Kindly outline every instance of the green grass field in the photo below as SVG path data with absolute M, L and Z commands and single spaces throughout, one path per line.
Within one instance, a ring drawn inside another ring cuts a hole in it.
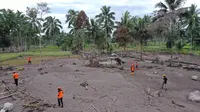
M 17 58 L 19 57 L 28 56 L 40 56 L 40 49 L 32 49 L 27 52 L 13 53 L 4 53 L 0 54 L 0 60 L 3 61 L 4 61 Z M 54 46 L 47 46 L 46 48 L 42 48 L 42 51 L 41 56 L 70 56 L 72 55 L 71 52 L 65 51 L 61 51 L 58 47 Z

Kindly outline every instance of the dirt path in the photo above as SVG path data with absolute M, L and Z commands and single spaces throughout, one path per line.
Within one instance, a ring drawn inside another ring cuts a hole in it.
M 140 68 L 132 78 L 129 72 L 129 62 L 124 65 L 125 70 L 114 69 L 106 68 L 91 68 L 83 66 L 82 60 L 72 59 L 58 59 L 60 60 L 49 61 L 43 65 L 43 70 L 39 72 L 37 65 L 28 65 L 24 66 L 25 70 L 19 74 L 22 80 L 20 82 L 20 89 L 24 89 L 36 97 L 38 97 L 52 104 L 57 104 L 57 87 L 62 87 L 64 91 L 64 108 L 49 108 L 44 112 L 96 112 L 95 108 L 101 112 L 169 112 L 199 112 L 200 107 L 200 103 L 193 103 L 187 100 L 187 96 L 191 91 L 195 90 L 200 89 L 200 82 L 196 82 L 191 80 L 189 76 L 194 75 L 200 76 L 198 72 L 192 71 L 188 71 L 176 68 L 170 68 L 164 67 L 149 63 L 141 62 L 139 64 Z M 155 91 L 160 90 L 161 85 L 162 81 L 162 74 L 165 73 L 169 80 L 168 87 L 168 91 L 162 91 L 163 96 L 159 97 L 151 98 L 144 90 L 146 86 L 148 86 Z M 13 101 L 9 98 L 1 101 L 0 102 L 1 103 L 8 101 L 14 102 L 17 106 L 15 108 L 15 112 L 22 112 L 22 107 L 19 105 L 22 105 L 21 100 Z M 9 82 L 9 85 L 15 88 L 9 75 L 3 75 L 2 73 L 1 78 Z M 87 90 L 79 84 L 84 82 L 87 81 L 89 85 L 88 90 Z M 186 106 L 184 107 L 180 107 L 172 104 L 172 100 L 179 104 Z M 148 66 L 154 66 L 153 69 L 148 69 L 143 65 Z M 124 60 L 128 61 L 131 59 L 126 59 Z M 76 97 L 73 99 L 74 95 Z

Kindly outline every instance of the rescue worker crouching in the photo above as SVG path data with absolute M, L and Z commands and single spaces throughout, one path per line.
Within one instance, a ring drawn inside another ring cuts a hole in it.
M 58 97 L 57 95 L 58 102 L 58 106 L 61 106 L 63 109 L 63 97 L 64 93 L 62 89 L 59 87 L 58 88 Z

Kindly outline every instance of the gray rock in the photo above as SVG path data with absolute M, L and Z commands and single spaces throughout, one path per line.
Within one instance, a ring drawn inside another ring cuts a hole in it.
M 14 107 L 13 103 L 11 103 L 7 102 L 6 104 L 5 102 L 3 109 L 1 110 L 6 110 L 4 111 L 8 112 L 12 111 Z
M 190 93 L 188 99 L 191 101 L 196 102 L 200 102 L 200 91 L 196 90 L 196 91 Z
M 195 81 L 198 81 L 198 76 L 192 76 L 191 79 Z

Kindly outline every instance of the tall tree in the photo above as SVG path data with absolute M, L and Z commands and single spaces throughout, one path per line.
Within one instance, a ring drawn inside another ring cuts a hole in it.
M 192 4 L 188 11 L 184 14 L 182 15 L 185 19 L 184 20 L 184 25 L 187 26 L 187 30 L 190 38 L 190 49 L 192 52 L 194 40 L 194 34 L 197 32 L 195 32 L 198 28 L 200 24 L 200 18 L 199 13 L 200 15 L 200 9 L 197 9 L 197 5 Z
M 76 11 L 72 9 L 71 8 L 68 12 L 68 14 L 66 14 L 66 21 L 64 22 L 68 23 L 68 28 L 71 28 L 75 26 L 75 22 L 79 13 L 79 11 Z
M 90 19 L 90 27 L 88 27 L 87 31 L 88 29 L 88 35 L 91 42 L 95 44 L 97 49 L 100 50 L 101 50 L 105 49 L 106 45 L 105 42 L 105 38 L 101 38 L 104 37 L 105 34 L 103 30 L 101 29 L 100 25 L 99 21 L 98 23 L 95 19 Z
M 143 54 L 143 47 L 144 41 L 145 41 L 152 36 L 150 34 L 147 29 L 147 28 L 152 21 L 152 20 L 151 16 L 146 15 L 145 14 L 143 18 L 136 18 L 135 25 L 134 29 L 133 34 L 134 39 L 140 43 L 141 50 L 140 51 L 140 59 L 143 60 L 142 56 Z
M 51 37 L 55 36 L 55 35 L 60 33 L 60 31 L 62 28 L 60 20 L 55 18 L 56 17 L 49 16 L 47 17 L 46 17 L 43 25 L 44 29 L 42 30 L 44 31 L 46 35 Z
M 50 13 L 50 8 L 48 7 L 48 3 L 44 2 L 40 2 L 42 3 L 37 3 L 37 9 L 40 15 L 40 18 L 43 18 L 44 15 L 48 13 Z
M 111 11 L 111 7 L 109 6 L 103 6 L 101 9 L 102 12 L 98 15 L 94 16 L 96 17 L 98 22 L 101 23 L 102 23 L 102 27 L 104 28 L 105 33 L 106 37 L 105 35 L 106 41 L 107 50 L 108 52 L 109 45 L 109 41 L 108 43 L 110 36 L 111 38 L 112 29 L 113 31 L 115 16 L 114 18 L 115 12 L 113 12 Z
M 28 20 L 30 24 L 28 25 L 30 25 L 31 35 L 34 40 L 35 46 L 36 44 L 36 37 L 35 39 L 36 35 L 37 34 L 40 32 L 41 25 L 40 20 L 41 22 L 41 18 L 38 18 L 37 14 L 38 16 L 38 10 L 35 8 L 31 8 L 27 7 L 26 14 L 29 18 Z
M 119 44 L 120 46 L 124 47 L 125 50 L 126 46 L 131 39 L 130 37 L 131 35 L 130 36 L 131 29 L 133 26 L 133 19 L 131 17 L 130 12 L 126 11 L 121 18 L 121 21 L 120 22 L 116 22 L 117 24 L 116 29 L 113 34 L 113 35 L 115 39 Z
M 165 0 L 164 4 L 163 2 L 160 2 L 155 5 L 156 8 L 160 8 L 164 11 L 166 12 L 169 11 L 174 11 L 179 8 L 184 4 L 186 0 Z

